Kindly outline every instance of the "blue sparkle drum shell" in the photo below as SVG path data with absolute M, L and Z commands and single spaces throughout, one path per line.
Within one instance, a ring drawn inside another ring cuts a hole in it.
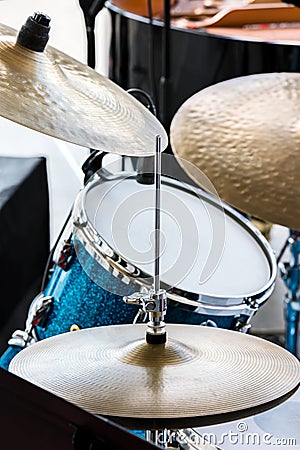
M 133 322 L 137 314 L 137 307 L 124 304 L 122 297 L 102 288 L 88 276 L 76 254 L 69 265 L 68 271 L 56 266 L 44 294 L 53 297 L 53 304 L 49 312 L 43 321 L 36 329 L 39 339 L 43 339 L 79 328 L 86 328 L 119 324 L 128 324 Z M 200 325 L 212 318 L 218 327 L 230 329 L 235 329 L 236 321 L 238 316 L 223 316 L 215 317 L 197 313 L 194 307 L 185 307 L 180 303 L 169 303 L 166 320 L 170 323 L 180 323 Z M 83 246 L 76 241 L 77 255 L 80 251 L 80 260 L 85 259 L 85 264 L 89 264 L 90 270 L 97 270 L 97 277 L 103 276 L 106 286 L 109 282 L 112 290 L 120 281 L 101 266 L 88 254 Z M 126 286 L 123 295 L 135 292 Z M 121 289 L 125 286 L 119 285 L 117 289 Z
M 162 286 L 167 289 L 168 305 L 166 321 L 172 323 L 203 324 L 238 330 L 241 323 L 248 323 L 250 318 L 269 297 L 273 289 L 276 272 L 276 265 L 273 253 L 265 239 L 246 219 L 231 208 L 204 192 L 166 177 L 162 177 L 162 237 L 161 276 Z M 73 213 L 73 243 L 76 253 L 67 271 L 56 267 L 44 294 L 54 296 L 54 304 L 42 327 L 38 329 L 41 339 L 68 331 L 75 325 L 80 328 L 127 323 L 132 323 L 137 313 L 137 307 L 123 304 L 122 297 L 138 291 L 143 293 L 152 286 L 153 264 L 153 225 L 154 203 L 153 186 L 138 184 L 134 174 L 123 173 L 108 177 L 105 171 L 97 174 L 80 193 L 76 201 Z

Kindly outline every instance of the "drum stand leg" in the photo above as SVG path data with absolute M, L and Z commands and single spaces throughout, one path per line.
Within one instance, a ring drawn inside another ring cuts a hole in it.
M 300 294 L 299 290 L 300 284 L 300 232 L 294 230 L 290 230 L 290 235 L 288 240 L 291 257 L 291 261 L 288 263 L 280 263 L 279 266 L 281 276 L 288 289 L 285 300 L 286 328 L 286 348 L 292 353 L 297 356 L 297 342 L 299 327 L 300 301 Z

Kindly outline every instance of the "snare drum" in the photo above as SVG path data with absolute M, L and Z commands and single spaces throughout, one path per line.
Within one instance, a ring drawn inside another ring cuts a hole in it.
M 166 322 L 207 325 L 242 331 L 246 331 L 252 316 L 268 298 L 273 290 L 276 273 L 276 262 L 269 244 L 254 226 L 239 213 L 203 191 L 167 177 L 162 177 L 161 200 L 161 285 L 167 290 L 168 304 Z M 136 306 L 124 305 L 122 296 L 145 291 L 152 286 L 153 262 L 154 193 L 153 186 L 138 183 L 134 174 L 108 175 L 103 169 L 82 190 L 75 203 L 72 219 L 73 224 L 72 244 L 76 251 L 67 267 L 56 266 L 44 294 L 52 297 L 53 302 L 47 314 L 36 329 L 40 339 L 80 328 L 133 322 L 138 311 Z
M 234 329 L 245 323 L 269 297 L 274 286 L 276 265 L 273 253 L 265 239 L 245 218 L 229 207 L 200 190 L 162 176 L 161 209 L 162 234 L 161 241 L 162 253 L 161 258 L 162 284 L 168 291 L 169 305 L 166 318 L 167 322 L 211 325 Z M 124 305 L 120 297 L 151 287 L 153 271 L 153 251 L 154 197 L 153 186 L 138 184 L 134 174 L 121 174 L 114 176 L 106 176 L 104 171 L 95 177 L 78 196 L 73 213 L 74 230 L 73 241 L 76 252 L 76 259 L 67 274 L 57 273 L 58 280 L 51 281 L 46 293 L 58 299 L 48 320 L 45 335 L 48 336 L 69 330 L 73 323 L 86 327 L 132 322 L 137 311 L 135 307 Z

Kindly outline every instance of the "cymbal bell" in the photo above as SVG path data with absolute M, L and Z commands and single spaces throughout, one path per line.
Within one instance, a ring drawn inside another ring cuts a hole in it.
M 142 104 L 111 81 L 90 68 L 61 52 L 49 46 L 42 52 L 30 50 L 16 42 L 16 31 L 9 27 L 0 24 L 0 115 L 27 127 L 51 136 L 86 147 L 118 154 L 134 156 L 147 156 L 155 154 L 155 135 L 162 136 L 162 149 L 166 148 L 168 141 L 167 135 L 161 124 Z
M 245 212 L 274 223 L 300 230 L 300 185 L 299 181 L 300 165 L 300 73 L 269 73 L 237 78 L 222 82 L 204 89 L 187 100 L 178 110 L 172 121 L 170 136 L 172 148 L 181 165 L 197 183 L 201 184 L 197 170 L 194 171 L 192 165 L 204 172 L 214 185 L 220 197 L 228 203 Z M 192 164 L 187 165 L 185 160 Z
M 300 365 L 298 360 L 284 349 L 258 338 L 228 330 L 188 325 L 167 325 L 169 339 L 165 345 L 148 345 L 143 338 L 147 325 L 134 325 L 119 325 L 81 330 L 52 337 L 27 348 L 18 354 L 11 362 L 9 370 L 35 384 L 93 413 L 111 417 L 122 424 L 134 428 L 180 428 L 218 423 L 243 417 L 265 410 L 280 402 L 297 388 L 300 380 Z

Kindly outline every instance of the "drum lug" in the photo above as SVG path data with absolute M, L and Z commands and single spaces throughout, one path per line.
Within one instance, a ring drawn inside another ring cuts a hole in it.
M 39 325 L 40 323 L 47 313 L 50 307 L 53 303 L 54 299 L 52 296 L 44 296 L 41 292 L 33 301 L 30 307 L 26 323 L 26 327 L 25 331 L 28 332 L 33 328 Z
M 238 317 L 235 326 L 235 330 L 242 333 L 248 333 L 248 332 L 251 328 L 251 324 L 250 322 L 253 316 L 256 312 L 258 309 L 258 305 L 256 301 L 257 300 L 252 300 L 252 302 L 249 302 L 250 309 L 247 311 L 247 315 L 242 315 Z
M 209 327 L 218 328 L 218 325 L 213 320 L 209 319 L 201 323 L 201 326 Z
M 24 348 L 27 346 L 32 344 L 36 342 L 34 338 L 28 333 L 26 331 L 20 330 L 16 330 L 12 335 L 8 342 L 8 344 L 12 346 Z
M 26 325 L 25 332 L 32 337 L 32 343 L 39 341 L 38 336 L 36 332 L 36 327 L 40 325 L 41 321 L 45 318 L 49 311 L 49 310 L 53 303 L 54 299 L 52 296 L 44 296 L 42 292 L 35 297 L 35 298 L 30 306 L 28 316 L 26 321 Z
M 34 299 L 31 304 L 27 317 L 25 330 L 16 330 L 12 335 L 8 342 L 9 345 L 16 346 L 24 348 L 37 342 L 39 339 L 35 331 L 35 329 L 45 317 L 54 301 L 54 298 L 50 296 L 44 296 L 43 293 L 39 293 Z
M 259 304 L 257 301 L 257 299 L 252 297 L 247 297 L 245 298 L 244 299 L 244 303 L 251 308 L 252 312 L 251 310 L 250 316 L 252 317 L 254 314 L 258 309 L 260 305 Z
M 67 271 L 69 268 L 75 254 L 75 250 L 73 245 L 70 241 L 70 239 L 66 240 L 65 241 L 63 247 L 59 256 L 57 265 L 65 271 Z
M 251 328 L 250 320 L 250 316 L 249 319 L 246 323 L 242 323 L 242 322 L 238 320 L 236 324 L 236 331 L 247 334 Z

